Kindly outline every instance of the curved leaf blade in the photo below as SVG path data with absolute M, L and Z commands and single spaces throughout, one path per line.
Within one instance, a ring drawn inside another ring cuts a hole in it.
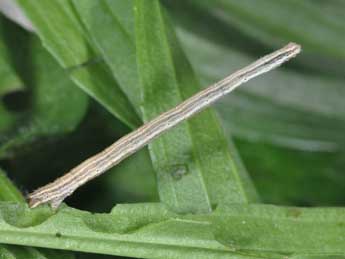
M 132 128 L 140 125 L 140 120 L 126 97 L 119 88 L 117 83 L 93 49 L 85 32 L 78 18 L 75 14 L 70 1 L 45 0 L 39 2 L 18 0 L 17 2 L 26 14 L 33 24 L 45 46 L 58 61 L 63 68 L 72 70 L 70 75 L 72 80 L 83 90 L 102 104 L 108 110 L 126 124 Z

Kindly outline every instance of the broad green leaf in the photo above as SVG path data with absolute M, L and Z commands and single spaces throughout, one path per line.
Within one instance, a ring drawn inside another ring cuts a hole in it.
M 268 45 L 278 46 L 288 41 L 295 41 L 301 44 L 307 52 L 320 53 L 324 55 L 330 55 L 337 58 L 345 58 L 345 52 L 342 44 L 345 42 L 343 21 L 344 15 L 339 15 L 329 14 L 312 1 L 306 1 L 292 0 L 288 1 L 282 0 L 273 0 L 253 1 L 249 0 L 239 1 L 233 0 L 199 1 L 191 0 L 199 7 L 206 8 L 213 14 L 222 20 L 238 28 L 252 37 L 261 41 Z M 332 3 L 336 6 L 343 9 L 343 4 Z
M 8 213 L 18 210 L 22 210 L 19 205 L 2 203 L 0 211 L 2 215 L 0 219 L 0 242 L 5 243 L 64 249 L 87 252 L 127 256 L 142 258 L 232 258 L 231 253 L 228 249 L 214 240 L 208 224 L 195 222 L 192 220 L 174 219 L 174 214 L 155 204 L 121 205 L 116 206 L 110 214 L 93 214 L 69 208 L 61 208 L 58 213 L 52 216 L 43 223 L 32 227 L 19 228 L 7 223 L 4 219 Z M 249 258 L 240 255 L 233 258 Z
M 118 205 L 108 214 L 94 214 L 69 208 L 65 206 L 53 215 L 45 208 L 38 208 L 41 212 L 45 211 L 49 214 L 40 214 L 21 205 L 8 203 L 0 203 L 0 242 L 5 243 L 64 249 L 79 251 L 145 258 L 234 258 L 239 259 L 252 258 L 284 258 L 299 254 L 312 255 L 345 255 L 342 237 L 344 225 L 344 209 L 338 208 L 310 208 L 278 207 L 270 205 L 247 205 L 231 204 L 219 208 L 211 214 L 187 215 L 178 215 L 166 209 L 161 204 L 144 204 Z M 31 226 L 20 227 L 16 224 L 23 221 L 32 222 Z M 14 219 L 9 215 L 17 215 Z
M 134 110 L 126 97 L 119 88 L 117 83 L 93 49 L 88 40 L 88 35 L 84 32 L 83 27 L 80 23 L 78 18 L 75 14 L 71 4 L 69 0 L 62 1 L 56 0 L 45 0 L 38 2 L 34 1 L 18 0 L 17 2 L 24 11 L 33 24 L 44 45 L 49 51 L 59 62 L 62 67 L 68 70 L 73 81 L 82 89 L 92 97 L 102 104 L 107 109 L 130 127 L 134 127 L 139 125 L 140 121 Z
M 247 253 L 235 253 L 214 240 L 211 225 L 204 218 L 200 221 L 194 220 L 194 216 L 183 216 L 172 213 L 159 204 L 144 204 L 118 205 L 108 214 L 94 214 L 65 207 L 60 209 L 55 215 L 47 215 L 41 220 L 45 220 L 40 224 L 24 227 L 16 227 L 16 220 L 8 222 L 8 214 L 21 213 L 21 220 L 32 217 L 33 211 L 16 204 L 0 203 L 1 210 L 0 229 L 0 242 L 26 245 L 33 244 L 37 246 L 106 254 L 128 256 L 139 258 L 224 258 L 248 259 L 273 258 L 268 256 L 262 257 Z
M 345 250 L 343 234 L 345 226 L 344 221 L 344 208 L 308 208 L 286 207 L 279 207 L 271 205 L 237 205 L 231 204 L 228 206 L 221 207 L 214 213 L 214 217 L 213 225 L 215 234 L 215 238 L 225 245 L 237 251 L 245 250 L 269 252 L 320 255 L 334 254 L 345 255 Z
M 87 97 L 84 93 L 74 86 L 73 82 L 69 79 L 67 73 L 58 66 L 55 61 L 42 47 L 37 38 L 29 36 L 28 41 L 21 44 L 28 44 L 31 57 L 32 64 L 27 64 L 26 71 L 31 71 L 32 81 L 24 77 L 25 82 L 31 89 L 31 101 L 32 105 L 30 113 L 26 116 L 26 120 L 13 131 L 7 134 L 2 141 L 0 149 L 1 156 L 7 156 L 13 154 L 14 150 L 26 144 L 34 142 L 39 137 L 44 137 L 69 132 L 75 129 L 83 118 L 87 108 L 88 101 Z M 21 31 L 20 33 L 26 33 Z
M 247 202 L 252 194 L 247 193 L 247 187 L 250 186 L 249 178 L 237 168 L 228 151 L 224 135 L 217 119 L 212 110 L 208 110 L 161 137 L 149 145 L 154 167 L 156 168 L 161 199 L 174 208 L 184 211 L 210 211 L 212 207 L 224 200 L 231 200 L 235 202 Z M 143 88 L 143 99 L 142 111 L 145 122 L 179 103 L 200 89 L 190 66 L 178 44 L 172 29 L 166 21 L 157 1 L 144 2 L 136 1 L 136 32 L 138 69 Z

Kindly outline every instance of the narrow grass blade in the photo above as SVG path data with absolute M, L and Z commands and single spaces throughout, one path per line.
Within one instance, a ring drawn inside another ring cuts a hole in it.
M 211 211 L 212 207 L 224 200 L 230 200 L 241 203 L 250 201 L 253 194 L 250 182 L 244 171 L 239 171 L 230 155 L 226 141 L 218 120 L 212 110 L 207 110 L 197 117 L 173 130 L 152 143 L 149 148 L 155 169 L 156 168 L 161 199 L 174 208 L 184 211 Z M 135 6 L 136 18 L 136 42 L 138 65 L 138 69 L 142 84 L 143 98 L 142 112 L 144 117 L 144 121 L 148 121 L 162 112 L 174 106 L 200 89 L 190 66 L 178 44 L 178 42 L 157 1 L 152 1 L 145 3 L 137 1 Z

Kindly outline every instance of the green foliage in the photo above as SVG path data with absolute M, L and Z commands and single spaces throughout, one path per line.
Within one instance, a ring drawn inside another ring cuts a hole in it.
M 223 244 L 231 248 L 238 250 L 249 250 L 266 251 L 280 253 L 329 254 L 344 254 L 344 245 L 342 237 L 344 225 L 343 217 L 344 210 L 341 208 L 310 208 L 306 209 L 294 207 L 277 207 L 269 205 L 252 205 L 246 206 L 229 205 L 218 209 L 213 222 L 213 226 L 216 238 Z
M 45 137 L 51 135 L 57 135 L 73 131 L 81 121 L 86 112 L 88 101 L 87 96 L 74 86 L 61 67 L 57 65 L 55 61 L 42 47 L 37 38 L 12 25 L 12 30 L 22 41 L 15 46 L 24 49 L 23 53 L 18 54 L 10 52 L 15 50 L 7 50 L 7 56 L 13 59 L 13 65 L 20 62 L 21 70 L 18 69 L 18 75 L 13 69 L 3 72 L 12 73 L 13 80 L 17 78 L 22 78 L 22 82 L 14 81 L 12 88 L 24 85 L 28 88 L 30 96 L 30 111 L 26 111 L 25 117 L 19 125 L 14 125 L 2 133 L 0 151 L 0 156 L 5 157 L 11 155 L 20 148 L 26 147 L 33 142 L 39 137 Z M 9 80 L 6 78 L 1 84 L 5 92 Z M 10 40 L 13 36 L 3 32 L 4 40 Z M 25 60 L 23 55 L 30 56 L 30 60 Z M 20 71 L 24 70 L 25 74 Z
M 161 192 L 161 199 L 174 208 L 183 211 L 211 211 L 212 206 L 216 206 L 224 200 L 229 200 L 240 203 L 249 201 L 246 188 L 251 188 L 246 176 L 246 172 L 239 172 L 227 150 L 228 146 L 215 114 L 210 110 L 203 113 L 196 118 L 178 127 L 151 144 L 149 147 L 154 166 L 158 172 L 158 187 Z M 138 53 L 138 70 L 141 78 L 143 89 L 143 111 L 144 121 L 148 121 L 166 110 L 171 108 L 198 91 L 199 87 L 189 64 L 186 60 L 182 51 L 178 46 L 176 38 L 164 16 L 158 2 L 145 3 L 141 1 L 136 1 L 135 13 L 136 19 L 136 37 Z M 164 88 L 160 85 L 164 81 Z
M 336 71 L 340 60 L 324 60 L 315 55 L 305 60 L 306 53 L 311 47 L 307 44 L 302 44 L 303 48 L 302 56 L 290 63 L 304 62 L 309 65 L 292 70 L 279 69 L 267 75 L 252 82 L 232 94 L 227 96 L 216 106 L 226 126 L 234 135 L 251 140 L 258 139 L 276 144 L 299 149 L 316 150 L 331 150 L 342 148 L 344 144 L 344 104 L 342 97 L 345 93 L 343 85 L 343 75 L 344 69 L 340 70 L 340 75 L 330 77 L 326 74 Z M 222 23 L 224 16 L 229 19 L 236 17 L 232 8 L 228 12 L 224 12 L 226 6 L 233 2 L 239 5 L 250 1 L 187 1 L 183 4 L 176 4 L 172 1 L 167 1 L 178 24 L 178 34 L 189 58 L 197 73 L 203 81 L 205 86 L 224 77 L 233 71 L 247 64 L 253 59 L 253 55 L 263 55 L 262 50 L 249 42 L 253 41 L 248 35 L 244 36 L 239 32 L 235 31 L 237 23 L 231 23 L 227 27 Z M 309 64 L 311 60 L 322 67 L 322 75 Z M 207 13 L 203 8 L 207 2 L 214 7 Z M 276 14 L 276 6 L 275 1 L 262 1 L 266 2 L 272 2 L 271 11 Z M 257 30 L 262 30 L 265 28 L 250 24 Z M 295 38 L 296 42 L 303 43 L 303 38 Z M 271 35 L 282 34 L 286 37 L 283 30 Z M 220 15 L 219 12 L 211 10 L 221 10 L 224 15 Z M 290 5 L 289 1 L 285 1 L 283 5 Z M 251 12 L 256 8 L 248 8 Z M 319 37 L 315 32 L 314 38 Z M 315 22 L 315 26 L 322 26 Z M 277 47 L 283 43 L 273 45 Z M 281 22 L 278 18 L 275 23 Z M 290 8 L 295 8 L 292 3 Z M 208 30 L 211 25 L 213 30 Z M 254 4 L 260 6 L 259 2 Z M 287 12 L 284 8 L 280 10 Z
M 22 205 L 7 203 L 0 203 L 1 212 L 0 229 L 0 242 L 41 246 L 55 248 L 146 258 L 279 258 L 300 253 L 307 254 L 319 254 L 328 255 L 343 254 L 343 241 L 341 237 L 344 230 L 344 209 L 329 209 L 286 207 L 280 207 L 269 205 L 249 205 L 229 204 L 210 214 L 187 215 L 175 214 L 160 204 L 153 203 L 118 205 L 108 214 L 95 214 L 66 207 L 61 208 L 58 212 L 48 218 L 46 214 L 36 214 L 36 220 L 40 220 L 41 224 L 32 221 L 33 214 L 29 213 L 20 218 L 9 220 L 14 211 L 19 210 L 24 211 L 28 209 Z M 18 226 L 18 222 L 31 221 L 33 225 Z M 258 256 L 253 252 L 258 250 Z
M 178 45 L 173 32 L 164 33 L 166 27 L 169 31 L 170 26 L 154 20 L 145 22 L 137 19 L 137 23 L 149 24 L 141 30 L 134 33 L 133 14 L 131 1 L 122 2 L 114 1 L 73 1 L 95 44 L 104 56 L 105 60 L 120 83 L 120 86 L 134 105 L 141 108 L 143 120 L 146 121 L 180 102 L 199 89 L 198 84 L 184 55 Z M 153 163 L 157 173 L 159 191 L 161 199 L 174 208 L 183 211 L 203 210 L 208 211 L 222 199 L 232 199 L 235 203 L 248 200 L 246 190 L 247 186 L 243 187 L 241 182 L 234 180 L 239 176 L 246 177 L 246 172 L 238 172 L 241 170 L 234 163 L 228 153 L 226 143 L 217 118 L 209 111 L 190 122 L 175 129 L 150 145 L 150 150 Z M 156 50 L 153 55 L 138 52 L 138 76 L 137 69 L 135 50 L 148 50 L 147 44 Z M 152 24 L 158 24 L 161 29 L 152 38 L 144 41 L 151 32 Z M 154 71 L 153 77 L 159 77 L 155 82 L 144 77 L 150 75 L 150 71 Z M 168 37 L 168 45 L 174 47 L 164 49 L 164 45 L 158 45 Z M 161 16 L 161 9 L 147 19 L 154 19 Z M 149 3 L 145 3 L 143 12 L 152 11 Z M 203 127 L 204 123 L 209 123 L 215 127 Z M 100 14 L 101 19 L 95 19 L 95 12 Z M 161 88 L 161 82 L 164 77 L 165 87 Z M 167 60 L 166 66 L 162 66 L 162 60 Z M 213 192 L 213 186 L 217 186 L 217 192 Z M 240 188 L 244 188 L 244 193 L 240 194 Z M 250 186 L 248 179 L 244 184 Z M 170 62 L 169 53 L 173 55 Z M 151 59 L 145 60 L 146 55 Z M 135 47 L 134 37 L 137 39 Z M 139 83 L 141 77 L 143 84 Z M 127 14 L 125 19 L 123 14 Z M 113 48 L 114 44 L 118 48 Z M 162 52 L 157 51 L 162 48 Z
M 61 1 L 52 1 L 46 0 L 38 2 L 34 1 L 19 0 L 18 2 L 38 30 L 42 42 L 50 52 L 59 62 L 62 67 L 69 70 L 71 79 L 82 89 L 102 104 L 112 113 L 128 125 L 133 127 L 139 125 L 139 120 L 132 108 L 127 99 L 120 90 L 117 83 L 109 73 L 109 69 L 104 64 L 102 60 L 98 58 L 98 54 L 94 51 L 87 40 L 87 36 L 78 18 L 74 15 L 74 11 L 69 0 Z M 63 31 L 61 35 L 56 34 L 56 30 Z
M 47 0 L 37 1 L 15 0 L 34 26 L 35 32 L 27 32 L 6 18 L 0 16 L 0 165 L 6 172 L 0 170 L 0 258 L 97 258 L 97 254 L 144 258 L 337 259 L 345 258 L 344 228 L 345 224 L 344 196 L 345 140 L 344 35 L 343 21 L 345 5 L 341 1 L 225 0 L 204 1 L 138 0 Z M 205 87 L 288 41 L 295 41 L 302 44 L 304 51 L 296 60 L 264 77 L 254 80 L 205 111 L 158 138 L 142 150 L 79 190 L 57 212 L 45 205 L 31 210 L 10 178 L 25 192 L 47 183 L 132 130 L 186 99 Z M 321 207 L 335 205 L 340 208 Z

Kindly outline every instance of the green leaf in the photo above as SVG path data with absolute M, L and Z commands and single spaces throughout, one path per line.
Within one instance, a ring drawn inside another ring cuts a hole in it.
M 94 57 L 94 53 L 90 52 L 90 47 L 84 34 L 82 27 L 74 13 L 68 0 L 66 1 L 50 1 L 44 0 L 39 4 L 35 2 L 18 0 L 17 2 L 33 24 L 38 33 L 43 45 L 47 48 L 64 68 L 77 66 L 85 63 Z
M 93 49 L 89 42 L 88 35 L 84 32 L 83 27 L 80 23 L 78 18 L 75 14 L 70 1 L 46 0 L 38 2 L 32 1 L 18 0 L 17 2 L 29 18 L 38 32 L 38 34 L 44 45 L 49 51 L 58 61 L 63 68 L 68 70 L 73 81 L 82 89 L 92 97 L 102 104 L 108 110 L 130 127 L 134 127 L 140 124 L 140 120 L 126 97 L 119 88 L 117 83 L 107 69 L 102 60 L 99 60 L 98 55 Z
M 210 211 L 212 207 L 224 200 L 231 200 L 235 202 L 246 202 L 252 198 L 250 193 L 250 179 L 235 164 L 228 151 L 228 146 L 219 123 L 212 110 L 208 110 L 161 137 L 148 146 L 158 177 L 159 190 L 161 199 L 174 208 L 184 211 Z M 143 89 L 143 101 L 142 110 L 145 122 L 151 119 L 160 113 L 173 107 L 200 89 L 189 64 L 179 46 L 171 27 L 166 23 L 158 2 L 154 1 L 144 2 L 136 1 L 136 32 L 138 67 L 139 74 L 141 78 Z
M 279 207 L 271 205 L 237 205 L 232 204 L 219 208 L 214 215 L 214 230 L 216 239 L 225 245 L 237 251 L 246 250 L 268 252 L 323 255 L 331 254 L 345 255 L 345 250 L 343 236 L 345 226 L 344 221 L 344 208 L 309 208 Z
M 253 82 L 249 82 L 248 86 L 253 89 L 257 87 L 261 89 L 258 94 L 246 91 L 247 86 L 239 89 L 216 104 L 228 134 L 232 134 L 237 137 L 236 144 L 243 160 L 255 183 L 260 196 L 264 202 L 278 204 L 318 206 L 334 205 L 338 206 L 343 205 L 344 199 L 341 193 L 344 187 L 343 171 L 344 163 L 344 124 L 343 79 L 332 77 L 327 77 L 325 73 L 315 74 L 309 74 L 302 70 L 298 71 L 281 68 Z M 219 79 L 228 74 L 230 70 L 235 70 L 249 61 L 249 52 L 240 52 L 232 41 L 239 40 L 234 32 L 224 43 L 217 38 L 223 39 L 221 29 L 210 35 L 205 24 L 210 24 L 206 14 L 200 17 L 193 16 L 190 10 L 188 17 L 181 12 L 174 11 L 175 19 L 180 25 L 178 32 L 182 43 L 193 65 L 205 84 Z M 322 187 L 323 192 L 314 192 Z M 269 94 L 264 95 L 265 88 Z M 277 87 L 277 91 L 269 88 Z M 293 96 L 290 90 L 292 84 Z
M 256 258 L 284 258 L 299 254 L 310 256 L 345 255 L 342 237 L 344 229 L 344 209 L 338 208 L 308 208 L 280 207 L 269 205 L 247 205 L 231 204 L 217 209 L 215 213 L 196 215 L 178 215 L 168 210 L 160 204 L 144 204 L 118 205 L 108 214 L 94 214 L 69 208 L 65 206 L 56 213 L 38 225 L 22 227 L 15 226 L 13 221 L 8 221 L 7 217 L 17 211 L 30 211 L 21 205 L 1 202 L 0 207 L 0 242 L 5 243 L 74 250 L 78 251 L 145 258 Z M 21 220 L 31 216 L 26 213 Z
M 32 58 L 31 60 L 32 64 L 27 64 L 26 71 L 31 71 L 32 81 L 24 77 L 25 82 L 31 89 L 31 100 L 32 106 L 30 112 L 26 117 L 25 122 L 22 123 L 13 131 L 4 136 L 0 148 L 0 153 L 2 157 L 11 155 L 19 148 L 33 142 L 39 137 L 45 137 L 70 132 L 76 128 L 84 116 L 87 109 L 88 103 L 87 97 L 83 92 L 76 88 L 64 70 L 61 69 L 47 52 L 42 47 L 37 38 L 29 36 L 28 41 L 21 43 L 30 45 L 29 51 Z M 26 32 L 19 32 L 24 34 Z
M 71 78 L 74 82 L 77 85 L 89 95 L 115 116 L 131 128 L 135 128 L 140 124 L 140 120 L 136 114 L 134 110 L 114 79 L 109 70 L 103 62 L 99 62 L 92 64 L 88 65 L 72 70 L 70 74 Z
M 4 216 L 17 210 L 28 210 L 18 205 L 9 203 L 0 203 L 0 211 L 2 215 L 0 219 L 0 242 L 53 248 L 66 249 L 77 251 L 144 258 L 223 258 L 246 259 L 273 258 L 267 256 L 263 257 L 244 252 L 237 254 L 214 240 L 211 225 L 205 218 L 196 221 L 193 216 L 181 216 L 173 213 L 160 204 L 144 204 L 118 205 L 108 214 L 93 214 L 64 206 L 54 215 L 41 224 L 24 228 L 15 227 L 4 220 Z M 209 214 L 204 217 L 211 219 Z
M 278 46 L 289 41 L 295 41 L 301 44 L 307 52 L 320 53 L 324 55 L 330 55 L 337 58 L 345 58 L 345 52 L 343 46 L 343 42 L 345 42 L 343 22 L 344 15 L 338 15 L 334 12 L 329 15 L 325 15 L 324 9 L 320 7 L 317 1 L 277 0 L 249 1 L 251 0 L 239 1 L 234 0 L 198 1 L 192 0 L 196 5 L 202 8 L 206 8 L 213 14 L 232 26 L 238 27 L 241 31 L 246 33 L 253 38 L 258 39 L 268 45 Z M 333 5 L 343 8 L 343 4 L 339 4 L 332 2 Z
M 85 1 L 73 1 L 73 2 L 95 45 L 110 68 L 121 88 L 133 105 L 138 111 L 141 103 L 140 90 L 140 84 L 137 69 L 134 36 L 133 1 L 113 1 L 103 0 L 97 1 L 87 0 Z
M 79 14 L 95 44 L 103 55 L 104 59 L 111 68 L 113 73 L 121 84 L 124 91 L 135 106 L 139 107 L 143 107 L 143 103 L 139 99 L 138 88 L 140 85 L 138 76 L 136 72 L 137 68 L 135 61 L 134 31 L 132 19 L 133 15 L 132 10 L 132 1 L 105 1 L 73 1 Z M 173 162 L 168 171 L 175 170 L 184 165 L 181 163 Z M 163 166 L 159 164 L 159 170 L 163 170 Z M 128 77 L 129 69 L 132 76 Z M 112 48 L 116 45 L 119 48 Z M 163 106 L 160 110 L 164 110 Z
M 278 204 L 318 206 L 334 205 L 339 207 L 345 203 L 342 193 L 343 188 L 344 146 L 344 103 L 342 98 L 344 89 L 342 77 L 330 77 L 324 70 L 317 74 L 311 73 L 306 66 L 299 66 L 293 70 L 283 67 L 253 82 L 249 82 L 248 86 L 252 88 L 259 87 L 258 94 L 247 91 L 247 85 L 239 89 L 216 104 L 228 134 L 236 137 L 236 145 L 244 162 L 254 181 L 260 196 L 264 202 Z M 173 14 L 174 20 L 178 25 L 178 35 L 189 59 L 201 79 L 207 84 L 221 78 L 245 64 L 255 55 L 262 55 L 264 49 L 259 42 L 249 40 L 238 31 L 233 30 L 231 26 L 210 18 L 210 11 L 200 11 L 196 6 L 169 1 L 169 10 Z M 332 7 L 334 2 L 324 2 L 324 7 Z M 291 84 L 295 99 L 291 98 Z M 322 187 L 323 192 L 314 192 Z M 305 55 L 304 51 L 297 61 Z M 269 91 L 267 95 L 263 92 Z
M 157 204 L 139 204 L 137 205 L 119 205 L 114 208 L 111 214 L 93 214 L 69 208 L 63 208 L 57 213 L 42 224 L 33 227 L 19 228 L 7 224 L 2 217 L 0 221 L 0 242 L 7 243 L 64 249 L 87 252 L 147 258 L 232 258 L 228 250 L 214 240 L 207 224 L 184 220 L 169 218 L 173 214 Z M 4 214 L 10 208 L 19 209 L 18 205 L 2 203 L 0 211 Z M 240 256 L 233 258 L 248 258 Z

